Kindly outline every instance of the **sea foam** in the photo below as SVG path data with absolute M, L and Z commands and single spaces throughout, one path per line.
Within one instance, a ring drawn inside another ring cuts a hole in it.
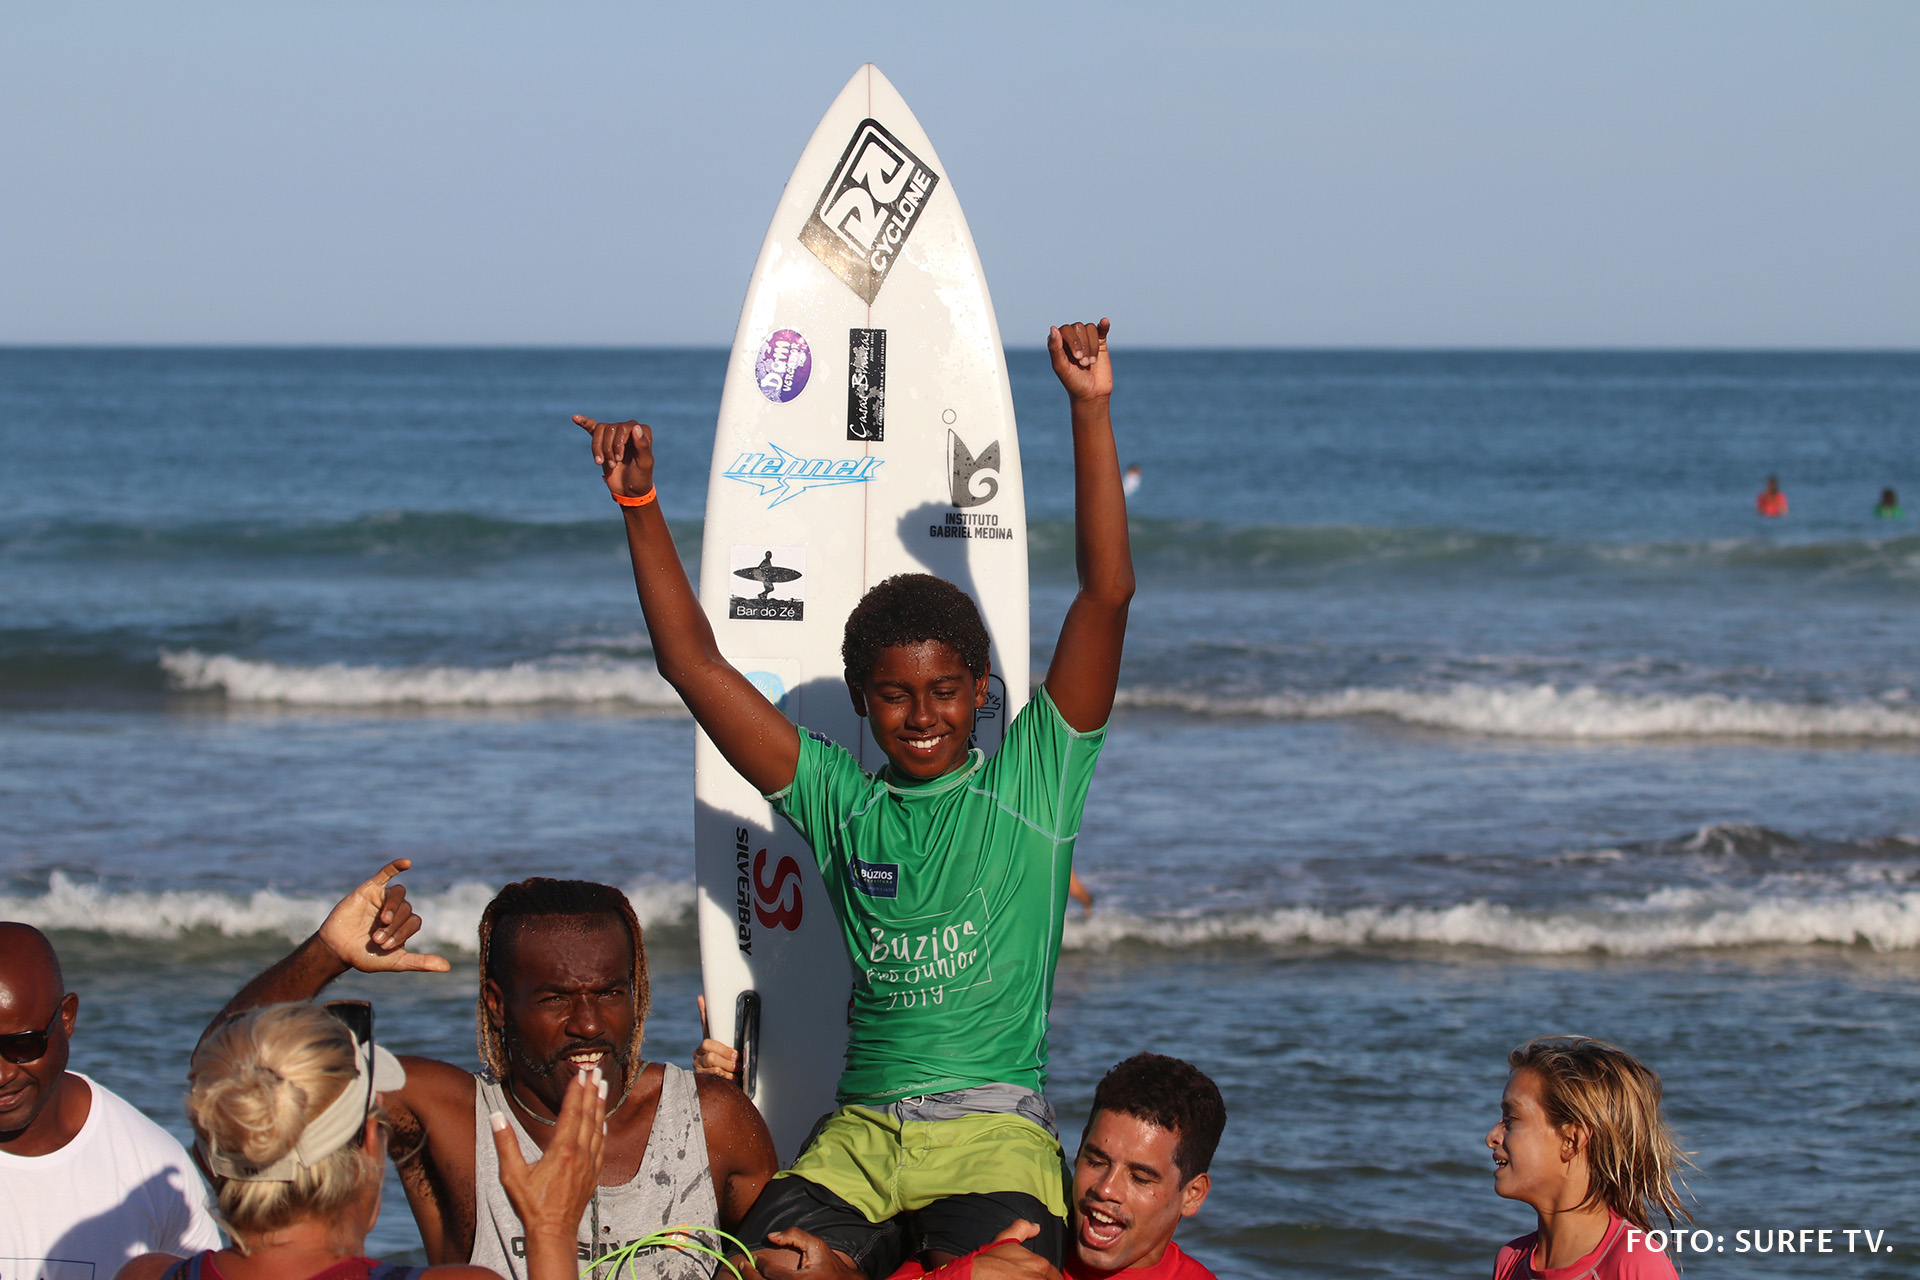
M 520 706 L 554 703 L 619 702 L 650 709 L 681 711 L 681 700 L 648 662 L 561 658 L 522 662 L 494 668 L 439 666 L 389 667 L 344 664 L 294 665 L 186 650 L 161 653 L 160 664 L 171 686 L 182 691 L 220 692 L 233 701 L 325 707 L 369 707 L 390 705 L 455 706 Z
M 1174 950 L 1220 947 L 1279 948 L 1310 945 L 1378 950 L 1421 945 L 1533 955 L 1601 954 L 1623 956 L 1784 946 L 1863 946 L 1879 952 L 1920 950 L 1920 891 L 1902 890 L 1795 896 L 1668 889 L 1602 906 L 1534 912 L 1483 900 L 1436 905 L 1363 906 L 1334 911 L 1301 905 L 1265 911 L 1154 915 L 1106 906 L 1089 916 L 1070 911 L 1063 942 L 1069 951 L 1101 951 L 1132 943 Z M 197 934 L 238 939 L 263 936 L 293 942 L 311 935 L 337 898 L 263 890 L 247 894 L 183 890 L 156 892 L 111 890 L 55 872 L 41 895 L 0 895 L 0 916 L 40 927 L 160 941 Z M 495 888 L 465 881 L 438 893 L 410 895 L 425 924 L 412 949 L 472 952 L 480 915 Z M 626 889 L 644 928 L 692 927 L 694 890 L 691 880 L 638 884 Z
M 267 890 L 244 895 L 207 890 L 132 891 L 111 890 L 54 872 L 43 895 L 0 895 L 0 918 L 28 923 L 45 930 L 68 930 L 147 940 L 166 940 L 197 933 L 231 938 L 270 937 L 297 943 L 314 933 L 339 898 Z M 498 889 L 479 882 L 461 882 L 439 893 L 408 895 L 424 923 L 409 946 L 413 950 L 475 951 L 480 915 Z M 625 890 L 643 927 L 691 924 L 694 885 L 688 881 L 634 885 Z
M 1639 910 L 1523 912 L 1501 904 L 1478 901 L 1441 906 L 1360 907 L 1334 913 L 1306 906 L 1243 914 L 1151 918 L 1114 910 L 1067 921 L 1066 946 L 1099 950 L 1130 942 L 1177 949 L 1229 945 L 1328 945 L 1364 949 L 1422 944 L 1536 955 L 1599 954 L 1641 956 L 1681 951 L 1817 945 L 1867 946 L 1880 953 L 1920 949 L 1920 892 L 1811 898 L 1769 897 L 1710 908 L 1686 900 L 1687 894 L 1654 894 Z
M 1233 695 L 1147 686 L 1123 688 L 1116 699 L 1121 706 L 1174 709 L 1202 715 L 1310 719 L 1380 716 L 1419 726 L 1492 736 L 1589 740 L 1738 737 L 1782 739 L 1853 738 L 1920 739 L 1920 707 L 1865 701 L 1805 703 L 1757 700 L 1713 694 L 1640 695 L 1608 692 L 1589 685 L 1562 690 L 1554 686 L 1463 684 L 1435 690 L 1354 687 L 1323 693 Z

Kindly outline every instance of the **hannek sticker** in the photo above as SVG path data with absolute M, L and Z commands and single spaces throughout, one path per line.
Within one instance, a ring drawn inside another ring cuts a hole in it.
M 761 392 L 772 402 L 785 403 L 797 398 L 806 387 L 811 368 L 811 356 L 808 342 L 799 332 L 782 328 L 771 334 L 762 344 L 755 365 L 756 382 Z
M 733 577 L 758 586 L 757 594 L 743 584 L 730 597 L 728 615 L 729 619 L 796 621 L 804 620 L 805 548 L 753 545 L 731 547 L 729 566 Z

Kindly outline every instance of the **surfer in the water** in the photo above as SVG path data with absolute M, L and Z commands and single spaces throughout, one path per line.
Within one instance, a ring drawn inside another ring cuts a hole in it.
M 980 1247 L 1020 1218 L 1042 1228 L 1025 1246 L 1058 1266 L 1063 1255 L 1066 1210 L 1058 1135 L 1045 1097 L 1046 1031 L 1075 835 L 1115 694 L 1134 579 L 1121 478 L 1109 412 L 1112 378 L 1104 321 L 1055 327 L 1048 338 L 1054 371 L 1069 394 L 1075 467 L 1078 592 L 1069 608 L 1044 683 L 1014 719 L 991 761 L 969 746 L 975 711 L 989 699 L 988 637 L 975 604 L 956 586 L 926 575 L 901 575 L 874 586 L 849 617 L 843 653 L 849 695 L 890 763 L 871 776 L 844 749 L 795 727 L 720 653 L 655 499 L 651 429 L 636 422 L 604 424 L 576 416 L 624 516 L 638 591 L 660 670 L 728 761 L 810 842 L 841 923 L 857 977 L 839 1103 L 790 1170 L 772 1181 L 737 1233 L 758 1250 L 776 1230 L 801 1227 L 876 1278 L 916 1253 L 936 1265 Z

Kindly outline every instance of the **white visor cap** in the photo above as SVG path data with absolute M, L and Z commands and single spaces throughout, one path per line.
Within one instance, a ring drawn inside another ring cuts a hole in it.
M 375 1093 L 397 1090 L 405 1085 L 406 1072 L 395 1056 L 379 1045 L 365 1046 L 355 1043 L 355 1077 L 320 1114 L 308 1124 L 291 1151 L 270 1164 L 257 1165 L 209 1146 L 203 1139 L 199 1146 L 211 1172 L 221 1177 L 239 1181 L 292 1182 L 301 1169 L 314 1167 L 361 1134 L 369 1111 L 368 1078 Z

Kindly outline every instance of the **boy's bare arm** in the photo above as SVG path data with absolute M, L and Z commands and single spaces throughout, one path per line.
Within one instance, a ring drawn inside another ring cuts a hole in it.
M 798 765 L 799 743 L 796 728 L 721 655 L 709 622 L 686 575 L 658 500 L 644 506 L 622 506 L 639 598 L 660 674 L 671 684 L 727 761 L 761 793 L 775 792 L 791 785 Z M 611 494 L 636 499 L 654 490 L 651 428 L 634 421 L 604 424 L 576 414 L 573 420 L 591 435 L 595 463 L 599 463 Z
M 1128 611 L 1134 588 L 1124 494 L 1109 410 L 1113 379 L 1107 345 L 1108 319 L 1056 327 L 1049 332 L 1049 349 L 1055 372 L 1068 393 L 1071 410 L 1075 480 L 1075 542 L 1079 589 L 1067 613 L 1045 681 L 1046 688 L 1069 727 L 1088 733 L 1104 725 L 1111 713 L 1118 682 Z

